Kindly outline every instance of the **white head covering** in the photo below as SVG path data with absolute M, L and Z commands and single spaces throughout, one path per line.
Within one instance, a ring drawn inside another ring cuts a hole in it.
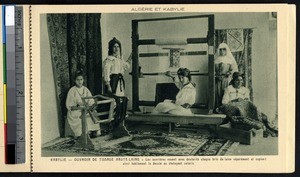
M 217 51 L 215 55 L 215 59 L 214 61 L 216 64 L 221 63 L 228 63 L 232 65 L 233 72 L 238 72 L 238 66 L 235 59 L 234 58 L 232 54 L 230 49 L 226 43 L 222 43 L 218 45 Z M 221 48 L 225 48 L 226 50 L 226 56 L 220 56 L 220 50 Z

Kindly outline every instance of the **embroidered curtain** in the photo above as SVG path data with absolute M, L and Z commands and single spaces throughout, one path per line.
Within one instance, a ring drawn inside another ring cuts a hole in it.
M 250 91 L 250 99 L 253 100 L 252 76 L 252 38 L 253 30 L 251 29 L 217 29 L 215 32 L 215 48 L 217 49 L 218 45 L 223 42 L 227 44 L 229 47 L 238 65 L 239 72 L 244 74 L 244 84 Z
M 57 96 L 57 101 L 60 123 L 59 127 L 61 135 L 64 135 L 64 126 L 67 110 L 65 106 L 65 102 L 68 91 L 74 84 L 74 73 L 79 69 L 83 71 L 85 80 L 84 85 L 89 88 L 93 95 L 102 93 L 102 58 L 100 18 L 101 18 L 100 14 L 47 14 L 47 21 L 50 45 L 53 70 Z

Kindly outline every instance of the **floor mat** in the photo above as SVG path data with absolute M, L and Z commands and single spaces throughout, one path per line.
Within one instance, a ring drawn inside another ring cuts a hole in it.
M 145 132 L 143 133 L 133 135 L 132 140 L 96 150 L 87 150 L 82 148 L 74 147 L 74 141 L 70 139 L 65 140 L 44 148 L 42 150 L 52 151 L 56 151 L 77 153 L 82 154 L 82 156 L 88 155 L 101 156 L 209 156 L 226 155 L 226 153 L 232 151 L 232 148 L 236 147 L 237 143 L 227 140 L 217 138 L 205 135 L 172 134 L 161 134 Z

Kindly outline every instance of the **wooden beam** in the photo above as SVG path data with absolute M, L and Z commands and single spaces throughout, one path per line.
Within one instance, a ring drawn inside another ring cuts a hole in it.
M 215 101 L 215 74 L 214 55 L 214 27 L 214 16 L 210 16 L 208 19 L 208 59 L 208 71 L 209 75 L 208 84 L 208 95 L 209 99 L 208 105 L 209 113 L 212 114 L 214 109 Z
M 207 55 L 207 51 L 188 51 L 186 52 L 180 52 L 180 56 L 192 56 L 203 55 Z M 167 52 L 163 53 L 141 53 L 140 52 L 139 57 L 158 57 L 165 56 L 169 56 L 169 53 Z
M 83 146 L 86 146 L 88 142 L 87 142 L 89 137 L 87 136 L 89 136 L 87 132 L 86 117 L 86 110 L 84 109 L 80 112 L 82 112 L 81 119 L 82 130 L 81 139 Z
M 139 70 L 138 47 L 139 36 L 138 31 L 138 21 L 134 20 L 132 20 L 132 85 L 132 99 L 133 97 L 132 103 L 132 107 L 133 111 L 139 111 Z
M 156 106 L 155 101 L 139 101 L 139 105 L 144 106 Z
M 187 38 L 187 43 L 190 44 L 207 43 L 208 39 L 206 38 Z
M 196 44 L 207 43 L 208 39 L 206 38 L 187 38 L 187 44 Z M 138 45 L 156 45 L 155 39 L 140 39 L 142 40 L 138 40 Z
M 175 115 L 167 114 L 149 114 L 135 113 L 133 114 L 129 114 L 129 117 L 125 119 L 127 120 L 125 121 L 135 121 L 154 122 L 174 123 L 187 124 L 191 124 L 189 123 L 198 124 L 218 125 L 222 123 L 226 116 L 227 115 L 221 114 L 194 114 L 190 116 Z

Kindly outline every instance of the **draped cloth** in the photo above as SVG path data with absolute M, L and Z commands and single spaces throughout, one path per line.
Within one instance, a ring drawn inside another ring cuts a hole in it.
M 265 131 L 267 132 L 273 136 L 277 136 L 278 132 L 277 128 L 269 122 L 268 118 L 264 113 L 260 112 L 256 106 L 250 101 L 241 101 L 237 102 L 230 102 L 221 106 L 218 108 L 220 112 L 228 116 L 233 123 L 236 123 L 237 120 L 236 117 L 242 118 L 238 121 L 242 121 L 242 123 L 247 124 L 252 127 L 257 129 L 261 128 L 265 125 Z
M 62 137 L 64 134 L 65 116 L 67 115 L 67 111 L 65 104 L 68 91 L 74 84 L 75 71 L 81 69 L 84 74 L 84 85 L 87 86 L 93 95 L 102 93 L 102 60 L 101 33 L 100 22 L 101 14 L 47 14 L 47 22 L 50 45 L 52 65 L 56 91 L 58 110 L 59 113 L 58 118 L 60 134 Z
M 252 76 L 252 38 L 253 30 L 251 29 L 216 29 L 215 34 L 215 48 L 217 49 L 220 43 L 226 43 L 230 49 L 234 59 L 235 59 L 238 66 L 238 71 L 244 75 L 244 80 L 245 84 L 244 86 L 250 90 L 250 100 L 254 101 L 253 100 Z

